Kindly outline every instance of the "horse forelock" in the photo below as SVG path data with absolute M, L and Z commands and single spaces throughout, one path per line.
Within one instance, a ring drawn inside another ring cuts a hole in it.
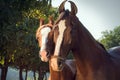
M 61 12 L 58 17 L 55 23 L 55 25 L 58 24 L 59 21 L 63 19 L 67 16 L 68 16 L 70 12 L 68 11 L 70 10 L 66 10 L 62 12 Z

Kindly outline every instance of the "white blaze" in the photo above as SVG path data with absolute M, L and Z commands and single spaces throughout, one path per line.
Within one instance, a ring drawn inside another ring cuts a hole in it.
M 41 29 L 41 39 L 42 37 L 41 49 L 40 51 L 45 50 L 46 46 L 46 45 L 48 34 L 51 30 L 49 27 L 44 27 L 46 28 Z
M 58 25 L 59 29 L 59 35 L 58 36 L 56 45 L 54 55 L 58 56 L 60 51 L 61 43 L 62 45 L 63 35 L 66 28 L 65 24 L 65 20 L 61 20 Z

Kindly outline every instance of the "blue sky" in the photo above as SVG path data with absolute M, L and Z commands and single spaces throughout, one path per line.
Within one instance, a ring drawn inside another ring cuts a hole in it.
M 109 30 L 107 31 L 112 30 L 115 28 L 115 27 L 120 25 L 120 0 L 70 0 L 73 1 L 75 3 L 78 8 L 78 12 L 77 15 L 79 19 L 83 24 L 90 32 L 94 37 L 96 39 L 100 39 L 102 36 L 101 32 L 104 31 Z M 60 7 L 59 6 L 63 0 L 52 0 L 52 6 L 56 7 Z M 67 2 L 65 5 L 66 10 L 67 9 L 70 9 L 70 4 Z

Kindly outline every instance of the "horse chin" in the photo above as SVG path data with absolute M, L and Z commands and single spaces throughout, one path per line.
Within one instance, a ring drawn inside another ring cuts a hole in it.
M 41 57 L 41 60 L 44 62 L 48 62 L 48 60 L 50 59 L 46 58 Z
M 40 51 L 39 55 L 42 61 L 44 62 L 48 62 L 49 58 L 49 54 L 48 56 L 47 53 L 45 50 L 41 50 L 43 51 Z

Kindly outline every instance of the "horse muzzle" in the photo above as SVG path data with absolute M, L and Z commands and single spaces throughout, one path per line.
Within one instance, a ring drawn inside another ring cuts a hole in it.
M 61 58 L 57 56 L 52 56 L 50 62 L 51 60 L 51 66 L 54 71 L 62 71 L 65 65 L 65 59 Z
M 48 54 L 50 53 L 44 50 L 43 50 L 39 52 L 39 55 L 42 61 L 44 62 L 48 62 L 50 54 Z

